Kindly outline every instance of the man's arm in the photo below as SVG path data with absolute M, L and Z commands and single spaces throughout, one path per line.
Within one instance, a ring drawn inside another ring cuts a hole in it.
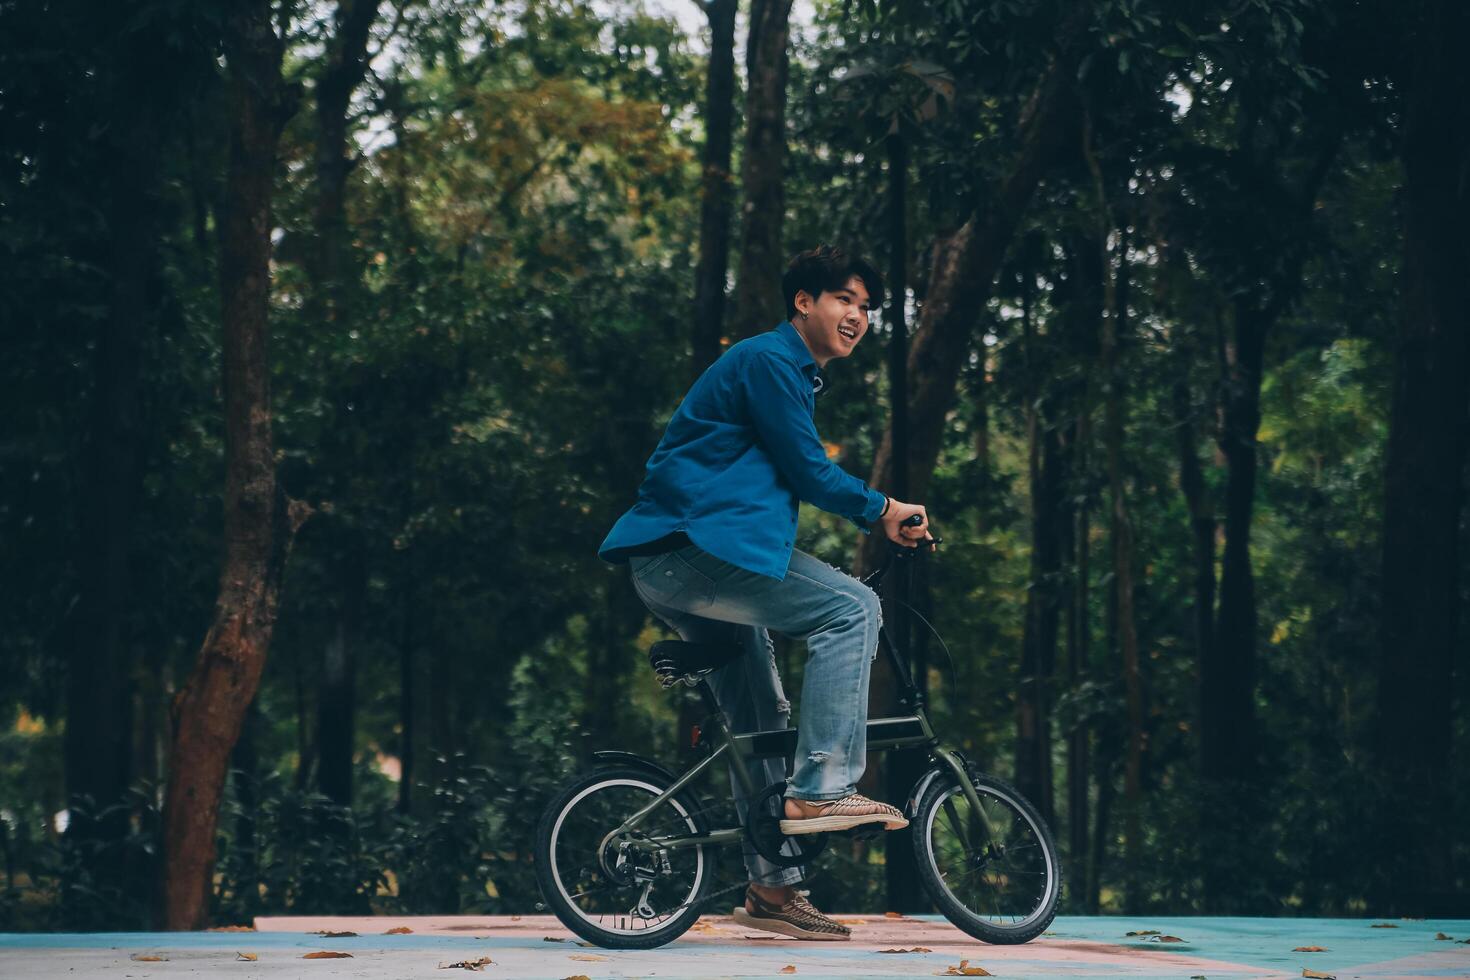
M 753 356 L 741 374 L 747 409 L 762 442 L 800 499 L 832 513 L 849 518 L 866 533 L 882 512 L 887 498 L 828 458 L 805 402 L 809 391 L 809 381 L 794 364 L 777 354 L 764 353 Z

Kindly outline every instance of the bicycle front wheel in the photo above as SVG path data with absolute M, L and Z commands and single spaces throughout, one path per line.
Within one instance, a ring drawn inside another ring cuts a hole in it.
M 925 792 L 910 828 L 919 874 L 923 886 L 942 913 L 959 928 L 978 939 L 993 944 L 1021 944 L 1041 934 L 1055 917 L 1062 881 L 1061 866 L 1051 834 L 1036 809 L 1014 788 L 994 776 L 980 775 L 973 780 L 983 814 L 977 813 L 954 777 L 937 779 Z
M 537 828 L 535 862 L 538 884 L 549 907 L 566 927 L 591 943 L 614 949 L 649 949 L 669 943 L 689 929 L 700 916 L 699 906 L 712 878 L 713 853 L 705 845 L 660 849 L 643 846 L 645 842 L 705 833 L 705 823 L 694 800 L 679 793 L 644 818 L 633 832 L 620 835 L 614 832 L 629 818 L 651 804 L 668 786 L 663 778 L 638 769 L 601 769 L 573 780 L 544 810 Z

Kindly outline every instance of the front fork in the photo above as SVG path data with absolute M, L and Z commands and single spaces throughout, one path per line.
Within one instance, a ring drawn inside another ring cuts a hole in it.
M 916 816 L 918 806 L 925 792 L 934 779 L 949 775 L 956 781 L 977 818 L 985 840 L 996 846 L 1000 846 L 986 812 L 981 803 L 966 761 L 962 755 L 956 751 L 940 747 L 935 749 L 932 756 L 937 765 L 923 776 L 915 786 L 909 801 L 909 817 Z M 972 842 L 966 839 L 966 826 L 950 808 L 950 816 L 956 833 L 969 853 L 978 853 Z

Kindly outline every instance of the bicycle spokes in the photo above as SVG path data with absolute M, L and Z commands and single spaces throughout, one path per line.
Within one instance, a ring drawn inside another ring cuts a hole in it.
M 629 783 L 610 783 L 591 787 L 565 811 L 552 837 L 556 876 L 567 902 L 591 923 L 615 932 L 634 932 L 654 929 L 683 910 L 708 870 L 703 848 L 660 849 L 654 842 L 661 838 L 689 834 L 697 829 L 689 813 L 673 799 L 648 816 L 636 830 L 622 835 L 614 833 L 628 815 L 647 805 L 656 794 L 651 789 Z
M 1047 900 L 1051 873 L 1046 861 L 1046 853 L 1030 821 L 1006 801 L 979 787 L 980 804 L 984 809 L 983 818 L 956 785 L 935 809 L 924 832 L 928 834 L 935 865 L 944 888 L 971 912 L 1000 926 L 1022 922 L 1037 912 Z

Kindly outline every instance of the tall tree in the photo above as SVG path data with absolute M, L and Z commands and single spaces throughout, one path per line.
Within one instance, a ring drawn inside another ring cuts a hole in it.
M 1464 652 L 1459 637 L 1461 538 L 1470 382 L 1470 317 L 1462 294 L 1470 253 L 1463 230 L 1470 215 L 1470 137 L 1462 95 L 1470 84 L 1470 66 L 1458 46 L 1470 28 L 1470 10 L 1454 0 L 1427 0 L 1414 4 L 1402 54 L 1407 74 L 1401 152 L 1404 170 L 1402 283 L 1388 445 L 1385 463 L 1382 576 L 1381 657 L 1378 673 L 1379 751 L 1392 791 L 1386 853 L 1384 912 L 1424 916 L 1464 913 L 1463 895 L 1456 897 L 1452 857 L 1455 835 L 1449 787 L 1455 659 Z
M 1050 360 L 1040 350 L 1046 338 L 1039 337 L 1034 306 L 1035 271 L 1030 259 L 1034 250 L 1029 248 L 1021 263 L 1021 290 L 1022 362 L 1030 512 L 1030 558 L 1016 707 L 1015 771 L 1017 788 L 1036 805 L 1048 823 L 1054 822 L 1050 693 L 1060 614 L 1058 582 L 1061 570 L 1062 485 L 1059 426 L 1043 408 L 1042 380 Z
M 1126 380 L 1120 365 L 1121 347 L 1127 337 L 1129 269 L 1127 258 L 1128 212 L 1114 213 L 1103 172 L 1092 145 L 1092 120 L 1090 112 L 1084 121 L 1082 150 L 1093 178 L 1098 224 L 1097 245 L 1101 253 L 1103 277 L 1103 303 L 1098 362 L 1103 406 L 1103 439 L 1109 496 L 1110 520 L 1109 534 L 1112 556 L 1112 610 L 1127 710 L 1127 741 L 1124 790 L 1124 910 L 1132 915 L 1141 911 L 1140 862 L 1142 855 L 1142 773 L 1146 741 L 1134 574 L 1135 544 L 1124 466 L 1126 407 L 1122 398 Z
M 946 416 L 953 404 L 958 378 L 978 320 L 1021 217 L 1042 178 L 1058 158 L 1076 119 L 1075 77 L 1088 22 L 1088 4 L 1070 4 L 1057 29 L 1054 52 L 1019 121 L 1018 148 L 999 182 L 979 195 L 981 204 L 962 226 L 935 245 L 924 306 L 910 340 L 907 374 L 908 408 L 907 441 L 909 496 L 923 501 L 939 454 Z M 893 485 L 895 437 L 891 420 L 875 455 L 869 485 L 882 489 Z M 880 541 L 864 541 L 856 563 L 859 571 L 873 567 Z
M 315 90 L 317 198 L 315 216 L 315 248 L 308 266 L 316 327 L 341 336 L 351 329 L 348 298 L 351 261 L 347 246 L 346 185 L 354 160 L 348 150 L 349 112 L 352 96 L 366 75 L 369 37 L 379 6 L 378 0 L 340 0 L 333 13 L 333 31 L 327 42 Z M 343 507 L 333 538 L 332 571 L 340 591 L 336 612 L 338 622 L 322 652 L 317 715 L 318 783 L 324 795 L 342 805 L 350 804 L 352 797 L 352 755 L 355 731 L 355 682 L 360 645 L 365 634 L 368 548 L 364 539 L 367 531 L 352 517 L 357 508 Z M 339 450 L 330 457 L 346 472 L 344 495 L 354 497 L 351 469 L 360 458 L 362 411 L 341 410 L 327 437 Z M 365 386 L 349 385 L 342 402 L 369 397 Z
M 288 501 L 276 480 L 272 443 L 267 346 L 270 281 L 271 197 L 279 135 L 296 104 L 296 95 L 282 80 L 283 41 L 272 25 L 270 0 L 240 0 L 230 5 L 222 25 L 229 76 L 231 121 L 225 204 L 221 213 L 220 284 L 222 307 L 222 373 L 225 425 L 224 554 L 214 618 L 188 680 L 174 700 L 175 728 L 163 818 L 162 919 L 165 929 L 201 928 L 208 914 L 220 799 L 231 753 L 260 680 L 274 624 L 282 572 L 294 531 L 309 511 L 304 504 Z
M 143 422 L 140 389 L 143 354 L 157 306 L 157 192 L 159 180 L 161 112 L 172 101 L 170 79 L 156 70 L 170 56 L 164 33 L 155 22 L 134 27 L 120 14 L 107 12 L 75 34 L 97 47 L 79 54 L 105 89 L 100 98 L 105 118 L 96 128 L 106 134 L 108 168 L 104 181 L 106 228 L 107 316 L 99 324 L 91 365 L 93 379 L 87 429 L 81 452 L 84 471 L 77 500 L 79 592 L 66 632 L 69 643 L 66 695 L 65 776 L 72 815 L 66 833 L 73 843 L 119 841 L 128 831 L 128 812 L 120 806 L 132 777 L 131 640 L 129 635 L 135 510 L 142 482 Z M 101 859 L 94 872 L 104 888 L 123 887 L 129 871 L 110 859 L 120 848 L 97 847 Z
M 788 71 L 789 16 L 793 0 L 752 0 L 746 53 L 747 81 L 744 146 L 741 167 L 743 200 L 741 239 L 731 336 L 740 339 L 768 330 L 785 316 L 780 284 L 786 257 L 783 250 L 786 95 Z
M 738 0 L 699 0 L 710 24 L 711 42 L 706 82 L 703 118 L 705 137 L 702 159 L 701 202 L 698 263 L 696 267 L 691 374 L 696 376 L 719 357 L 724 318 L 733 188 L 731 162 L 734 103 L 734 37 Z

